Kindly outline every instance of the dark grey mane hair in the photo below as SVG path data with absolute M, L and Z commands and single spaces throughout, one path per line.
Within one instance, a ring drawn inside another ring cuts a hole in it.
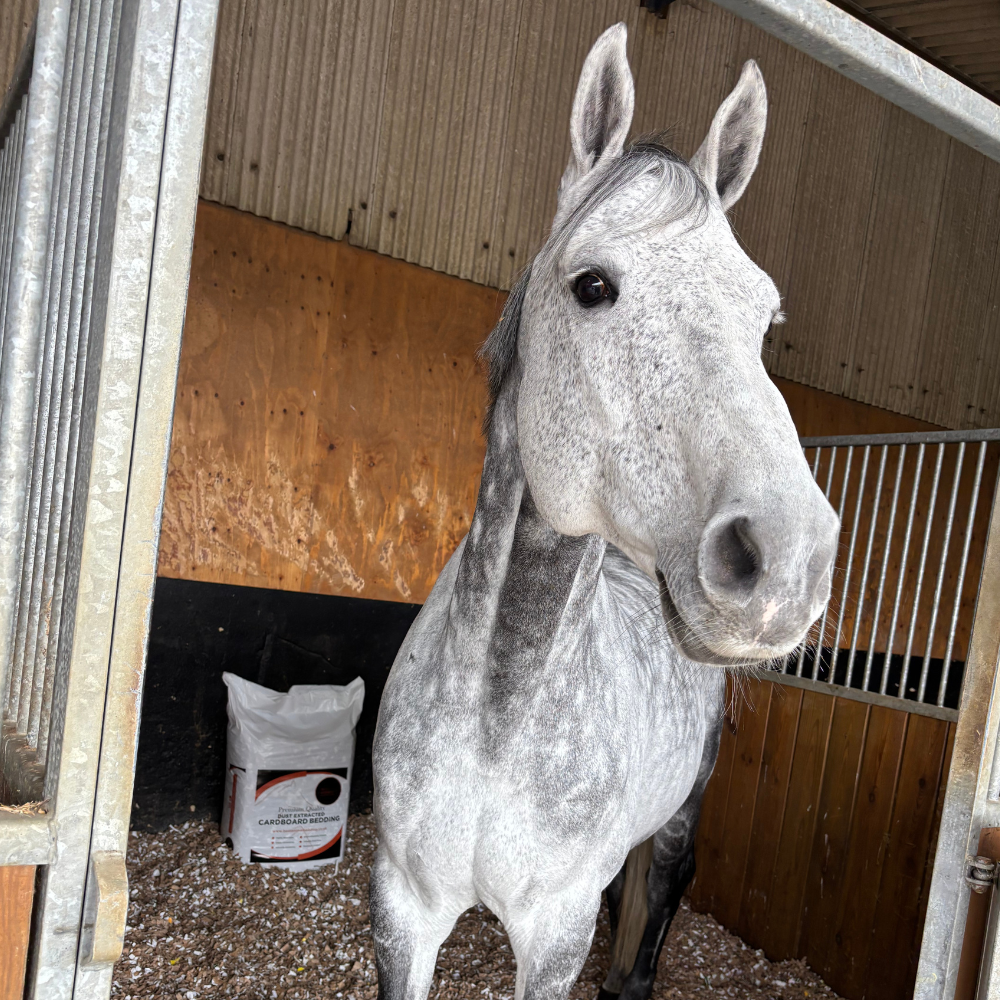
M 664 132 L 640 136 L 626 148 L 621 157 L 613 160 L 586 192 L 581 200 L 551 234 L 541 251 L 525 268 L 512 288 L 500 318 L 479 352 L 488 368 L 489 403 L 484 422 L 484 430 L 488 439 L 494 405 L 514 363 L 523 301 L 534 263 L 541 254 L 551 254 L 560 251 L 581 223 L 613 195 L 647 174 L 659 174 L 660 184 L 634 215 L 641 216 L 641 220 L 622 219 L 623 228 L 630 225 L 637 231 L 653 226 L 659 227 L 690 216 L 692 225 L 698 225 L 704 218 L 710 197 L 703 183 L 682 157 L 666 145 Z

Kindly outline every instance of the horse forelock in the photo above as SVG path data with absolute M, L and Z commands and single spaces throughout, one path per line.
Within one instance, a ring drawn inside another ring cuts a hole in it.
M 621 155 L 596 171 L 593 179 L 567 215 L 559 217 L 542 252 L 559 253 L 582 223 L 611 198 L 632 186 L 643 177 L 654 175 L 659 179 L 649 197 L 618 217 L 613 224 L 622 234 L 636 233 L 651 228 L 662 228 L 683 219 L 696 226 L 705 218 L 710 202 L 709 193 L 701 179 L 682 157 L 666 144 L 666 134 L 661 132 L 640 136 L 629 145 Z
M 494 406 L 513 366 L 517 351 L 517 341 L 524 299 L 534 262 L 541 256 L 560 252 L 580 225 L 612 197 L 647 175 L 657 173 L 659 181 L 651 196 L 618 221 L 623 231 L 640 231 L 651 226 L 661 227 L 686 219 L 695 226 L 705 218 L 710 201 L 708 191 L 699 177 L 683 158 L 667 145 L 665 133 L 652 133 L 638 138 L 618 157 L 603 168 L 571 211 L 555 225 L 544 247 L 525 268 L 512 288 L 500 318 L 479 352 L 488 368 L 489 403 L 484 422 L 485 435 L 489 438 Z

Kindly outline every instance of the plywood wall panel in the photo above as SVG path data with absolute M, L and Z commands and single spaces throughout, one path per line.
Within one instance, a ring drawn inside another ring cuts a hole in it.
M 160 551 L 160 575 L 296 590 L 423 602 L 442 566 L 469 526 L 484 450 L 481 428 L 486 393 L 474 353 L 495 319 L 502 299 L 496 292 L 203 203 L 199 212 Z
M 5 93 L 12 79 L 20 52 L 27 39 L 38 9 L 38 0 L 6 0 L 0 6 L 0 92 Z
M 28 950 L 36 868 L 32 866 L 0 866 L 0 1000 L 21 1000 L 24 992 L 24 974 Z

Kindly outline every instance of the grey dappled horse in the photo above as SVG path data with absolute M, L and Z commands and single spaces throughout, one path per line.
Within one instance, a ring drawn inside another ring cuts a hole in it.
M 485 348 L 492 401 L 487 423 L 488 448 L 472 527 L 442 572 L 397 656 L 382 699 L 374 748 L 375 806 L 380 840 L 371 877 L 371 915 L 382 999 L 424 1000 L 440 945 L 463 910 L 482 901 L 503 921 L 517 959 L 517 998 L 565 998 L 589 951 L 603 889 L 607 888 L 615 939 L 605 992 L 648 998 L 664 936 L 694 867 L 692 846 L 702 796 L 719 746 L 726 667 L 783 657 L 795 648 L 826 603 L 839 522 L 810 475 L 786 406 L 760 361 L 762 337 L 780 314 L 776 286 L 742 251 L 724 214 L 745 190 L 758 159 L 765 128 L 766 94 L 758 66 L 749 61 L 690 165 L 653 140 L 623 148 L 635 104 L 622 24 L 601 35 L 585 61 L 571 115 L 572 155 L 562 180 L 551 235 L 515 288 Z

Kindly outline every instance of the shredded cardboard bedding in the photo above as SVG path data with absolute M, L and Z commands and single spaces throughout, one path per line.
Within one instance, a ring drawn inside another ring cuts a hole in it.
M 349 820 L 347 853 L 338 871 L 332 866 L 297 873 L 239 861 L 221 841 L 217 825 L 193 821 L 160 833 L 131 833 L 128 863 L 131 900 L 123 957 L 115 967 L 112 995 L 117 1000 L 199 1000 L 203 998 L 239 997 L 254 1000 L 375 1000 L 377 983 L 367 904 L 368 873 L 376 840 L 372 816 L 355 816 Z M 675 919 L 660 960 L 653 1000 L 732 997 L 783 1000 L 837 997 L 801 960 L 773 963 L 718 925 L 710 916 L 694 913 L 684 901 Z M 516 967 L 505 932 L 496 917 L 483 906 L 464 913 L 439 953 L 429 1000 L 511 1000 Z M 591 953 L 571 994 L 571 1000 L 594 1000 L 607 968 L 609 934 L 606 909 L 602 908 Z

